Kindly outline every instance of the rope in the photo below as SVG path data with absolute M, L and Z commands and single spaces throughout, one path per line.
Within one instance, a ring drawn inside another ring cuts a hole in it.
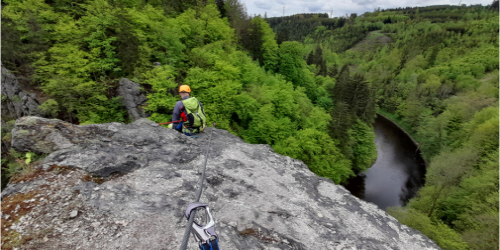
M 158 123 L 158 125 L 166 125 L 167 124 L 180 122 L 183 120 L 176 120 L 178 121 L 174 121 L 163 123 Z
M 196 209 L 193 209 L 190 214 L 188 224 L 186 228 L 184 236 L 180 250 L 185 250 L 187 247 L 188 242 L 193 222 L 195 217 Z M 200 184 L 196 198 L 195 202 L 199 202 L 201 195 L 203 186 L 203 182 L 205 177 L 205 173 L 209 152 L 210 147 L 211 139 L 214 129 L 213 129 L 211 133 L 210 132 L 209 144 L 208 144 L 204 166 L 202 174 L 200 178 Z M 215 122 L 213 127 L 214 128 L 215 128 Z

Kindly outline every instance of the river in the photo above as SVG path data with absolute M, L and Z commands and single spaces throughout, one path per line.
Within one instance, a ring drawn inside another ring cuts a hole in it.
M 424 184 L 424 180 L 426 169 L 424 160 L 421 157 L 416 146 L 408 136 L 398 127 L 384 117 L 378 116 L 375 121 L 374 125 L 375 137 L 375 143 L 377 147 L 377 160 L 370 168 L 358 176 L 349 179 L 348 184 L 344 185 L 351 193 L 361 199 L 376 204 L 379 208 L 384 209 L 391 206 L 404 206 L 410 198 L 414 197 L 417 192 Z

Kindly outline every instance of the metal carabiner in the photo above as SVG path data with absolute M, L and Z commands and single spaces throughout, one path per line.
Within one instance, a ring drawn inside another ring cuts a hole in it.
M 198 202 L 194 202 L 189 204 L 185 212 L 185 215 L 188 220 L 192 210 L 199 208 L 204 208 L 207 215 L 209 215 L 205 219 L 205 225 L 200 225 L 194 220 L 192 227 L 192 232 L 198 240 L 201 246 L 203 244 L 210 244 L 211 241 L 218 238 L 214 227 L 215 223 L 209 210 L 208 204 Z

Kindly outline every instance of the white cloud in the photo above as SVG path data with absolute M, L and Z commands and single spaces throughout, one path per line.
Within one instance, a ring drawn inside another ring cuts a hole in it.
M 352 0 L 352 2 L 357 4 L 359 5 L 363 5 L 372 4 L 376 2 L 376 0 Z
M 301 13 L 326 13 L 330 14 L 333 10 L 333 16 L 341 16 L 352 13 L 362 14 L 366 12 L 371 12 L 377 8 L 385 9 L 388 8 L 424 6 L 445 4 L 458 5 L 461 0 L 402 0 L 345 0 L 343 1 L 335 0 L 254 0 L 240 0 L 241 2 L 246 4 L 248 13 L 251 15 L 263 15 L 267 12 L 268 17 L 283 16 L 283 7 L 285 7 L 285 16 Z M 462 4 L 479 4 L 486 5 L 491 4 L 492 0 L 462 0 Z
M 307 7 L 309 11 L 310 12 L 314 12 L 312 13 L 319 12 L 323 11 L 324 6 L 325 8 L 325 3 L 321 2 L 317 2 L 309 4 L 308 3 Z
M 269 10 L 274 5 L 272 1 L 255 1 L 254 4 L 257 8 L 265 10 Z

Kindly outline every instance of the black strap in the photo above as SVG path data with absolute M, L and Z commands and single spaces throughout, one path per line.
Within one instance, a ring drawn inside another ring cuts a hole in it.
M 195 114 L 199 117 L 201 124 L 201 125 L 199 128 L 198 126 L 198 131 L 199 129 L 201 127 L 203 127 L 204 121 L 198 113 Z
M 203 114 L 206 116 L 205 111 L 204 113 L 204 109 L 200 101 L 196 98 L 199 104 L 199 106 Z
M 200 247 L 201 250 L 220 250 L 218 245 L 218 241 L 219 240 L 216 239 L 212 240 L 208 243 L 201 244 Z

